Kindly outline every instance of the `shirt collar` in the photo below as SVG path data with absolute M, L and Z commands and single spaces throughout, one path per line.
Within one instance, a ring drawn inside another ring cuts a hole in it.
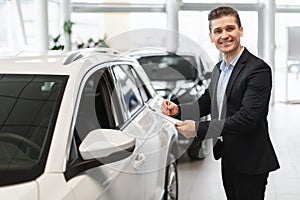
M 229 68 L 226 68 L 226 64 L 224 60 L 224 58 L 222 61 L 220 66 L 220 70 L 223 71 L 227 71 L 227 69 L 230 70 L 232 70 L 234 66 L 235 66 L 237 62 L 244 50 L 244 46 L 241 51 L 239 53 L 230 63 L 228 67 Z

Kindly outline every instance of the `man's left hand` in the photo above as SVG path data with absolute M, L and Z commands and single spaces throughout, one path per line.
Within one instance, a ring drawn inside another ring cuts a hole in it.
M 195 121 L 191 120 L 184 120 L 186 121 L 178 122 L 176 124 L 176 129 L 187 138 L 191 138 L 196 136 L 196 130 L 195 130 L 196 128 Z

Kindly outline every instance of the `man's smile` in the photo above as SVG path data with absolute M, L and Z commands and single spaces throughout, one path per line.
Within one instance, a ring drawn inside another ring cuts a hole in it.
M 223 41 L 219 42 L 220 45 L 225 46 L 230 46 L 232 44 L 233 40 L 226 40 L 228 41 Z

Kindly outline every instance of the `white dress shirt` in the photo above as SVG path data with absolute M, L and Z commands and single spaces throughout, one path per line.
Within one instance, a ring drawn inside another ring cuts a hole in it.
M 222 109 L 222 107 L 224 99 L 226 89 L 232 72 L 234 67 L 236 64 L 242 53 L 244 49 L 244 46 L 243 48 L 237 56 L 232 60 L 228 66 L 226 66 L 226 63 L 223 58 L 223 60 L 220 66 L 221 73 L 219 79 L 217 89 L 217 103 L 219 114 L 219 118 L 220 120 Z

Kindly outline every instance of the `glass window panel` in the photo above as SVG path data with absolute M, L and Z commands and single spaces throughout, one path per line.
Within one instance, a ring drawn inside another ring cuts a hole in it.
M 72 34 L 72 42 L 74 42 L 77 44 L 79 44 L 83 42 L 85 43 L 91 38 L 95 41 L 99 39 L 99 38 L 103 38 L 106 31 L 104 28 L 104 14 L 98 13 L 72 13 L 72 21 L 74 22 Z
M 52 36 L 56 36 L 63 33 L 63 28 L 62 28 L 64 21 L 63 23 L 63 19 L 61 5 L 59 2 L 55 1 L 49 1 L 48 5 L 48 9 L 49 29 L 49 35 Z M 32 26 L 30 30 L 34 30 L 33 28 Z M 62 40 L 61 42 L 63 42 Z
M 7 36 L 8 22 L 7 17 L 1 17 L 0 20 L 0 25 L 1 23 L 0 30 L 0 53 L 2 56 L 2 51 L 5 52 L 5 49 L 7 52 L 8 44 L 8 34 Z M 4 1 L 0 1 L 0 12 L 2 16 L 8 16 L 7 7 L 8 9 L 7 3 Z
M 103 0 L 96 0 L 98 1 L 92 0 L 72 0 L 69 2 L 74 3 L 103 3 Z
M 300 99 L 300 93 L 298 92 L 300 89 L 299 78 L 296 73 L 287 73 L 287 65 L 294 63 L 287 60 L 288 54 L 288 27 L 300 27 L 300 20 L 299 22 L 300 13 L 277 13 L 275 20 L 275 45 L 276 49 L 275 54 L 275 71 L 274 69 L 275 75 L 274 79 L 275 81 L 275 93 L 274 91 L 276 101 L 282 101 Z M 299 62 L 300 60 L 300 54 L 299 56 Z
M 117 65 L 113 67 L 114 74 L 121 88 L 122 93 L 124 98 L 125 104 L 130 113 L 131 117 L 143 104 L 142 99 L 135 79 L 131 71 L 130 66 L 126 65 L 122 65 L 122 66 Z
M 142 3 L 157 4 L 163 4 L 167 1 L 165 0 L 129 0 L 130 3 L 133 3 L 142 4 L 140 3 L 144 4 Z
M 148 4 L 146 3 L 153 4 L 164 4 L 165 2 L 165 0 L 96 0 L 98 1 L 92 0 L 71 0 L 72 3 L 117 3 L 115 4 L 119 3 L 123 3 L 140 4 Z
M 5 3 L 0 1 L 0 13 L 7 17 L 0 19 L 1 26 L 0 27 L 0 53 L 2 53 L 2 47 L 3 51 L 9 49 L 13 52 L 17 52 L 24 49 L 29 50 L 36 50 L 37 37 L 36 36 L 36 15 L 35 8 L 36 4 L 34 0 L 23 0 L 19 2 L 22 15 L 23 19 L 23 23 L 25 32 L 26 42 L 27 43 L 24 47 L 23 44 L 21 28 L 17 13 L 16 4 L 9 1 Z M 56 1 L 49 1 L 48 5 L 49 21 L 49 35 L 55 37 L 62 32 L 62 28 L 60 3 Z
M 164 28 L 167 26 L 166 15 L 165 13 L 130 13 L 130 29 L 133 30 L 131 29 L 149 28 Z
M 182 2 L 187 3 L 257 3 L 257 0 L 212 0 L 208 1 L 194 0 L 182 0 Z
M 203 50 L 204 48 L 209 56 L 210 54 L 212 61 L 217 62 L 220 58 L 219 51 L 215 48 L 214 44 L 210 42 L 209 35 L 207 16 L 209 11 L 179 11 L 179 32 L 184 35 L 188 37 L 196 42 L 200 45 Z M 242 37 L 242 45 L 246 46 L 251 52 L 257 55 L 258 28 L 258 17 L 257 12 L 252 11 L 239 11 L 240 16 L 243 28 L 244 28 L 244 37 Z
M 133 76 L 135 77 L 137 84 L 141 94 L 141 96 L 143 100 L 143 102 L 147 102 L 150 98 L 149 92 L 146 90 L 146 86 L 144 84 L 141 80 L 139 76 L 137 74 L 133 68 L 132 70 Z
M 101 128 L 116 128 L 119 124 L 117 118 L 114 118 L 113 113 L 116 113 L 116 105 L 114 105 L 116 101 L 111 93 L 113 89 L 112 80 L 109 72 L 101 69 L 90 75 L 84 84 L 84 87 L 80 98 L 80 102 L 76 122 L 76 130 L 81 142 L 85 138 L 90 131 Z
M 36 46 L 35 43 L 37 42 L 36 39 L 36 14 L 34 11 L 36 5 L 34 1 L 35 0 L 27 0 L 25 1 L 18 1 L 20 2 L 20 6 L 23 18 L 23 22 L 24 26 L 26 39 L 27 45 L 26 45 L 29 50 L 34 50 Z M 17 30 L 17 35 L 16 35 L 18 43 L 21 44 L 22 44 L 21 39 L 22 38 L 21 31 L 21 26 L 17 25 L 15 29 Z M 14 18 L 15 22 L 13 23 L 18 24 L 19 24 L 19 22 L 17 18 Z M 21 49 L 14 49 L 19 51 Z M 19 47 L 17 48 L 21 48 L 23 47 Z
M 300 5 L 300 1 L 294 0 L 277 0 L 274 2 L 278 5 Z
M 0 77 L 0 128 L 0 186 L 11 184 L 15 184 L 36 179 L 44 170 L 51 141 L 65 87 L 68 77 L 64 76 L 28 75 L 7 75 L 1 74 Z

